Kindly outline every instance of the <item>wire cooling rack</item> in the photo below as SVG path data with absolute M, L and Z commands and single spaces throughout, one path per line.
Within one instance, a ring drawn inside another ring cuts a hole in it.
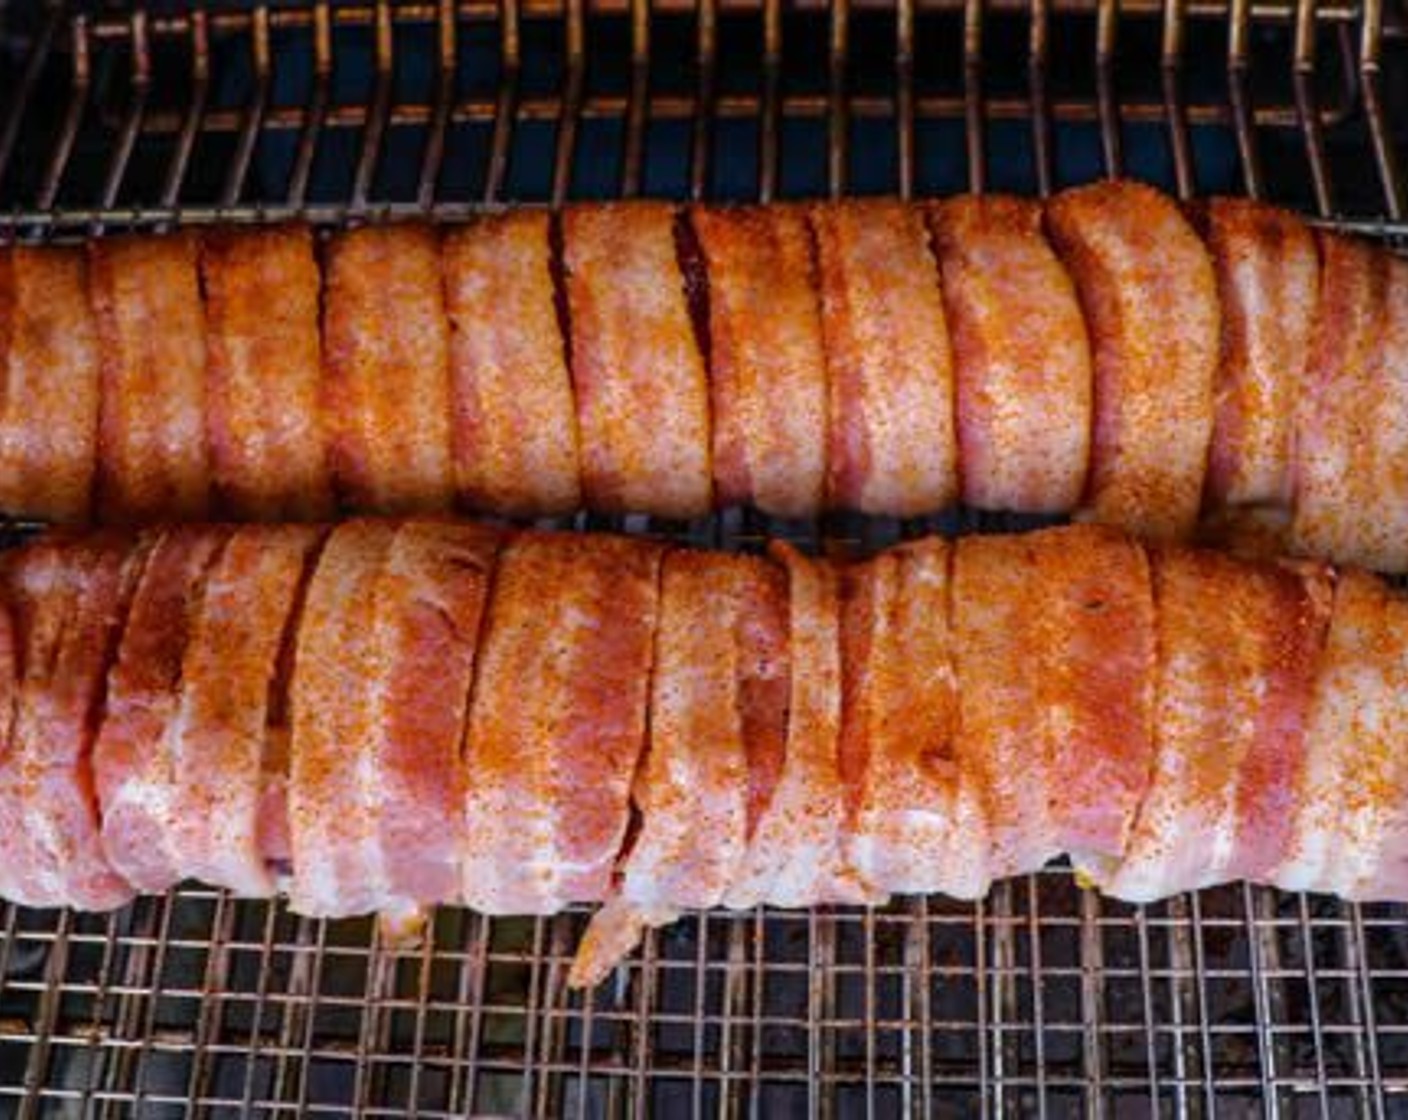
M 320 922 L 192 886 L 103 917 L 0 907 L 0 1114 L 79 1116 L 728 1115 L 1408 1116 L 1408 912 L 1232 886 L 1139 909 L 1101 899 L 1055 868 L 999 886 L 979 905 L 910 898 L 881 909 L 706 914 L 648 937 L 641 953 L 592 994 L 568 993 L 565 968 L 587 915 L 500 921 L 446 909 L 417 949 L 382 946 L 369 922 Z M 1402 118 L 1408 83 L 1401 12 L 1394 4 L 1184 0 L 445 0 L 441 2 L 132 7 L 118 14 L 84 5 L 0 5 L 0 237 L 39 239 L 195 223 L 304 217 L 328 226 L 414 214 L 453 220 L 488 205 L 648 195 L 711 200 L 997 189 L 1038 194 L 1104 174 L 1137 174 L 1184 196 L 1221 191 L 1270 198 L 1336 226 L 1394 239 L 1403 231 Z M 969 516 L 902 524 L 836 518 L 812 526 L 731 513 L 684 527 L 637 519 L 577 518 L 575 526 L 655 533 L 722 548 L 753 548 L 769 533 L 825 550 L 862 551 L 910 534 L 1008 528 L 1004 519 Z

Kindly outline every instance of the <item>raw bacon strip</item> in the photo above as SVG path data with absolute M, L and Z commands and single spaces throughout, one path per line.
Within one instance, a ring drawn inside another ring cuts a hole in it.
M 937 272 L 921 210 L 897 201 L 873 200 L 812 206 L 810 216 L 817 247 L 828 386 L 828 505 L 899 517 L 930 513 L 953 505 L 958 499 L 958 459 L 953 407 L 954 371 Z
M 68 523 L 86 522 L 90 516 L 97 448 L 100 372 L 97 332 L 90 306 L 84 254 L 75 249 L 13 247 L 0 250 L 0 419 L 0 508 L 9 513 Z
M 235 517 L 304 520 L 330 516 L 333 506 L 327 435 L 320 402 L 322 367 L 319 316 L 321 281 L 308 226 L 286 226 L 261 229 L 213 231 L 202 237 L 201 274 L 205 292 L 209 350 L 208 423 L 214 479 L 219 498 Z
M 1100 889 L 1115 897 L 1141 903 L 1235 879 L 1264 877 L 1281 863 L 1291 842 L 1291 821 L 1305 756 L 1305 736 L 1315 672 L 1329 615 L 1330 581 L 1323 569 L 1252 565 L 1210 552 L 1169 550 L 1153 556 L 1159 656 L 1155 725 L 1156 755 L 1150 789 L 1138 816 L 1124 860 Z
M 575 407 L 557 316 L 550 265 L 549 218 L 545 213 L 522 212 L 491 216 L 446 233 L 443 248 L 445 299 L 450 325 L 450 364 L 453 396 L 454 460 L 459 497 L 472 507 L 511 516 L 535 516 L 574 512 L 581 504 Z
M 1154 615 L 1147 566 L 1141 550 L 1119 535 L 1096 527 L 1074 527 L 1018 536 L 967 538 L 956 544 L 953 618 L 960 701 L 959 762 L 979 776 L 990 833 L 993 876 L 1031 872 L 1063 852 L 1072 852 L 1081 866 L 1120 856 L 1144 791 L 1152 758 L 1151 716 L 1154 663 Z
M 634 948 L 646 926 L 668 924 L 683 910 L 716 907 L 737 875 L 760 806 L 752 805 L 751 788 L 772 789 L 785 749 L 789 681 L 787 651 L 787 595 L 785 575 L 774 565 L 749 557 L 672 551 L 663 561 L 659 623 L 655 640 L 648 747 L 632 792 L 641 825 L 621 865 L 618 890 L 593 918 L 579 948 L 568 983 L 592 987 Z
M 1047 227 L 1055 247 L 1073 276 L 1090 334 L 1094 364 L 1094 428 L 1087 502 L 1093 520 L 1114 524 L 1151 539 L 1187 536 L 1198 514 L 1213 423 L 1213 383 L 1219 355 L 1219 312 L 1213 268 L 1204 245 L 1171 198 L 1133 182 L 1107 182 L 1065 191 L 1046 205 Z
M 386 903 L 377 822 L 372 814 L 377 750 L 368 725 L 381 713 L 376 682 L 379 653 L 376 630 L 380 573 L 389 560 L 397 524 L 387 521 L 357 521 L 341 525 L 326 542 L 307 592 L 298 633 L 290 696 L 291 727 L 288 796 L 289 829 L 294 868 L 289 903 L 301 913 L 320 917 L 373 912 Z
M 505 546 L 496 572 L 476 674 L 466 747 L 468 782 L 462 892 L 467 905 L 490 914 L 551 914 L 573 901 L 598 901 L 606 897 L 628 823 L 630 788 L 644 740 L 652 644 L 658 608 L 659 546 L 631 539 L 529 533 Z
M 863 883 L 848 864 L 843 844 L 845 800 L 840 771 L 841 677 L 839 570 L 827 560 L 810 560 L 784 544 L 774 542 L 772 555 L 787 568 L 789 588 L 789 651 L 790 681 L 786 746 L 780 771 L 769 764 L 757 795 L 759 808 L 739 874 L 724 897 L 726 906 L 744 908 L 762 904 L 796 907 L 823 903 L 879 902 L 880 896 Z
M 977 781 L 988 826 L 988 869 L 994 878 L 1037 870 L 1058 852 L 1051 803 L 1054 795 L 1053 776 L 1044 740 L 1040 707 L 1040 656 L 1032 647 L 1037 643 L 1043 603 L 1036 591 L 1034 549 L 1026 537 L 966 537 L 955 544 L 952 581 L 952 626 L 959 701 L 959 725 L 956 748 L 959 767 L 972 773 Z
M 272 895 L 276 884 L 269 865 L 289 859 L 286 796 L 289 727 L 284 691 L 299 603 L 308 567 L 326 532 L 317 527 L 271 526 L 236 530 L 209 571 L 182 660 L 179 703 L 170 740 L 174 777 L 166 842 L 181 877 L 198 879 L 250 897 Z
M 0 765 L 0 895 L 22 905 L 109 910 L 131 900 L 135 891 L 110 865 L 103 851 L 90 754 L 107 672 L 145 552 L 125 537 L 94 533 L 80 538 L 47 537 L 8 557 L 5 569 L 5 597 L 11 606 L 18 653 L 18 673 L 13 722 Z
M 1408 564 L 1408 374 L 1408 265 L 1364 243 L 1333 235 L 1321 236 L 1323 263 L 1321 296 L 1311 352 L 1308 385 L 1301 406 L 1296 448 L 1295 509 L 1292 534 L 1296 550 L 1382 570 L 1402 571 Z
M 443 510 L 452 504 L 454 489 L 451 450 L 448 328 L 442 291 L 439 242 L 432 228 L 382 225 L 336 235 L 328 244 L 324 299 L 325 388 L 335 481 L 342 497 L 355 508 L 390 513 Z
M 956 197 L 929 209 L 942 271 L 943 301 L 953 342 L 957 425 L 964 503 L 975 508 L 1030 512 L 1068 512 L 1079 504 L 1086 485 L 1092 422 L 1092 375 L 1090 347 L 1073 283 L 1044 236 L 1040 203 L 1004 197 Z
M 1091 870 L 1111 865 L 1125 851 L 1154 761 L 1154 693 L 1156 673 L 1156 620 L 1149 561 L 1142 547 L 1124 535 L 1100 526 L 1075 526 L 1031 535 L 1036 557 L 1035 589 L 1044 598 L 1040 626 L 1041 675 L 1039 688 L 1046 750 L 1051 761 L 1051 809 L 1056 848 L 1069 854 L 1077 868 Z
M 856 872 L 876 895 L 940 891 L 961 898 L 979 898 L 989 889 L 987 827 L 978 787 L 957 759 L 958 699 L 948 618 L 950 545 L 935 538 L 895 548 L 844 573 L 842 621 L 844 703 L 840 746 L 842 775 L 847 797 L 847 849 Z
M 207 513 L 211 481 L 205 432 L 206 396 L 206 328 L 199 287 L 197 241 L 194 234 L 184 233 L 158 238 L 133 236 L 98 240 L 91 244 L 90 279 L 101 353 L 101 390 L 98 471 L 98 513 L 105 521 L 138 522 L 163 518 L 196 519 Z
M 1408 734 L 1408 601 L 1369 575 L 1348 570 L 1339 574 L 1326 644 L 1317 679 L 1306 732 L 1306 760 L 1294 806 L 1289 851 L 1267 880 L 1283 889 L 1331 892 L 1353 900 L 1408 898 L 1408 756 L 1402 747 Z
M 481 623 L 501 536 L 495 528 L 467 523 L 411 522 L 399 529 L 381 586 L 379 621 L 385 653 L 383 709 L 374 728 L 379 736 L 378 791 L 381 842 L 390 889 L 423 905 L 458 897 L 465 788 L 462 752 Z
M 1206 498 L 1213 507 L 1248 506 L 1288 507 L 1292 496 L 1292 447 L 1296 401 L 1303 389 L 1319 287 L 1319 261 L 1314 236 L 1299 218 L 1275 208 L 1241 199 L 1214 199 L 1207 206 L 1207 242 L 1215 270 L 1222 315 L 1221 354 L 1216 384 L 1216 414 L 1209 461 Z
M 106 713 L 93 746 L 92 763 L 96 792 L 102 811 L 101 837 L 104 851 L 111 866 L 140 892 L 161 893 L 178 883 L 184 875 L 171 842 L 180 823 L 173 804 L 177 790 L 184 781 L 177 745 L 183 662 L 208 573 L 229 534 L 220 528 L 198 526 L 165 530 L 157 539 L 134 594 L 114 663 L 107 676 Z
M 674 207 L 659 202 L 569 207 L 562 215 L 565 281 L 571 333 L 571 368 L 582 442 L 583 483 L 589 508 L 611 513 L 641 512 L 685 520 L 708 513 L 712 506 L 708 383 L 685 296 L 684 281 L 676 254 Z
M 798 517 L 815 515 L 822 507 L 826 474 L 827 382 L 818 299 L 814 285 L 811 242 L 804 210 L 789 205 L 762 208 L 692 209 L 689 216 L 705 261 L 708 284 L 708 312 L 715 482 L 720 505 L 750 504 L 771 515 Z
M 300 626 L 292 690 L 292 737 L 288 801 L 294 872 L 290 895 L 292 907 L 305 914 L 332 916 L 379 911 L 394 919 L 457 895 L 465 783 L 460 751 L 485 591 L 499 541 L 496 530 L 467 523 L 359 521 L 340 526 L 328 540 L 310 584 Z

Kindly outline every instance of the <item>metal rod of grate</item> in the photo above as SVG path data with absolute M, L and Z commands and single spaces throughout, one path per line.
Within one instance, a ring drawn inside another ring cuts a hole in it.
M 937 898 L 900 900 L 883 909 L 701 914 L 657 935 L 605 986 L 583 997 L 565 989 L 566 963 L 586 914 L 498 921 L 447 908 L 418 949 L 381 946 L 368 922 L 322 923 L 192 886 L 105 917 L 0 907 L 0 1114 L 42 1115 L 678 1115 L 1390 1115 L 1408 1110 L 1408 911 L 1231 886 L 1141 909 L 1103 900 L 1058 868 L 999 886 L 977 906 Z M 444 0 L 438 3 L 323 3 L 98 16 L 54 4 L 21 14 L 0 6 L 0 39 L 17 64 L 0 70 L 0 234 L 34 239 L 217 220 L 265 221 L 300 215 L 325 224 L 426 214 L 453 221 L 490 205 L 653 194 L 690 200 L 984 189 L 1044 193 L 1099 174 L 1138 174 L 1187 196 L 1216 191 L 1273 198 L 1340 228 L 1400 236 L 1404 27 L 1384 4 L 1174 0 Z M 661 534 L 715 547 L 752 549 L 769 533 L 830 550 L 865 551 L 909 534 L 1005 529 L 1006 520 L 972 514 L 903 524 L 840 518 L 799 526 L 734 511 L 684 528 L 639 519 L 577 518 L 576 526 Z

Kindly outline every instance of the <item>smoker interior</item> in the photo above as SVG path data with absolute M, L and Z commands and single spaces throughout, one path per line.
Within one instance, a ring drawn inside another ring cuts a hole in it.
M 910 898 L 881 909 L 702 914 L 648 938 L 641 953 L 595 993 L 568 993 L 565 966 L 586 914 L 504 921 L 446 909 L 418 949 L 383 947 L 368 921 L 316 922 L 192 885 L 105 917 L 0 907 L 0 1114 L 25 1116 L 590 1114 L 944 1115 L 1408 1115 L 1408 911 L 1232 886 L 1140 909 L 1101 899 L 1056 868 L 999 886 L 979 905 Z M 991 189 L 1035 195 L 1113 172 L 1139 176 L 1186 196 L 1223 191 L 1269 198 L 1341 227 L 1392 240 L 1402 230 L 1401 119 L 1408 93 L 1401 11 L 1385 1 L 1029 0 L 443 0 L 439 4 L 245 5 L 234 11 L 0 5 L 0 236 L 34 241 L 220 220 L 269 221 L 299 215 L 326 226 L 427 214 L 453 221 L 489 205 L 648 195 L 712 201 Z M 918 522 L 775 522 L 735 512 L 683 527 L 640 519 L 578 518 L 576 526 L 656 533 L 722 548 L 753 548 L 769 533 L 818 549 L 855 553 L 915 534 L 1012 528 L 1011 520 L 962 514 Z

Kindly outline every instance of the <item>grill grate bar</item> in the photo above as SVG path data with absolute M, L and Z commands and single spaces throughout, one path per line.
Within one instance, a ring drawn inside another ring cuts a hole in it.
M 1105 1014 L 1104 951 L 1099 932 L 1099 896 L 1093 891 L 1084 888 L 1081 893 L 1081 1005 L 1084 1028 L 1083 1047 L 1083 1074 L 1090 1087 L 1090 1101 L 1086 1111 L 1089 1116 L 1104 1115 L 1106 1103 L 1104 1086 L 1108 1078 L 1107 1057 L 1100 1030 Z M 1145 1029 L 1152 1039 L 1152 1023 L 1146 1023 Z M 1155 1066 L 1151 1061 L 1149 1067 L 1151 1074 Z M 1150 1096 L 1157 1100 L 1157 1089 Z
M 828 121 L 835 112 L 829 96 L 809 93 L 777 94 L 777 117 L 807 121 Z M 974 120 L 1027 122 L 1037 111 L 1031 96 L 979 96 L 981 107 Z M 615 121 L 627 116 L 632 106 L 629 94 L 602 92 L 579 98 L 578 116 L 588 121 Z M 659 94 L 650 97 L 650 119 L 665 122 L 694 120 L 702 111 L 698 94 Z M 768 98 L 743 91 L 713 98 L 713 114 L 729 121 L 751 120 L 768 111 Z M 969 115 L 969 101 L 962 96 L 923 92 L 912 99 L 917 117 L 939 120 Z M 490 124 L 500 117 L 500 100 L 496 97 L 459 98 L 449 107 L 449 121 L 454 124 Z M 266 133 L 297 132 L 307 129 L 312 113 L 306 106 L 282 105 L 270 108 L 255 126 Z M 569 95 L 545 94 L 523 99 L 518 112 L 524 120 L 557 123 L 573 106 Z M 429 128 L 439 109 L 433 101 L 399 104 L 388 108 L 382 128 Z M 857 94 L 846 99 L 847 121 L 889 120 L 894 114 L 893 95 Z M 1047 112 L 1059 123 L 1080 124 L 1098 122 L 1099 107 L 1080 97 L 1058 97 L 1050 101 Z M 327 105 L 321 125 L 344 130 L 366 130 L 376 113 L 376 107 L 340 105 Z M 242 134 L 249 130 L 249 111 L 224 108 L 209 111 L 200 125 L 203 135 Z M 1357 110 L 1357 84 L 1344 78 L 1330 107 L 1320 111 L 1323 125 L 1338 125 Z M 140 136 L 176 137 L 185 128 L 185 114 L 154 110 L 141 120 Z M 1252 117 L 1259 128 L 1297 128 L 1301 114 L 1292 104 L 1259 106 Z M 1236 121 L 1229 105 L 1200 103 L 1187 106 L 1183 111 L 1189 125 L 1232 125 Z M 1126 101 L 1119 108 L 1122 118 L 1133 123 L 1165 123 L 1167 109 L 1162 103 Z
M 9 106 L 4 116 L 4 123 L 0 130 L 0 181 L 4 177 L 37 82 L 51 55 L 62 24 L 60 9 L 54 7 L 49 9 L 43 27 L 30 51 L 18 85 L 9 98 Z
M 171 209 L 179 204 L 184 181 L 199 132 L 209 93 L 210 70 L 208 28 L 204 12 L 192 14 L 190 25 L 191 60 L 190 81 L 191 96 L 183 118 L 174 152 L 160 194 L 161 205 Z
M 1185 22 L 1182 11 L 1183 0 L 1170 0 L 1165 9 L 1161 66 L 1161 71 L 1165 113 L 1170 135 L 1170 147 L 1173 157 L 1175 185 L 1178 196 L 1184 199 L 1191 198 L 1195 192 L 1195 174 L 1185 105 L 1182 92 L 1182 61 L 1185 50 Z
M 257 12 L 252 26 L 251 47 L 251 63 L 254 75 L 252 99 L 240 114 L 235 152 L 220 198 L 224 206 L 235 206 L 240 199 L 265 116 L 271 79 L 270 47 L 267 12 L 262 9 Z
M 88 24 L 85 16 L 79 15 L 72 22 L 72 35 L 71 94 L 65 116 L 55 143 L 43 182 L 38 191 L 35 204 L 37 210 L 44 212 L 52 209 L 57 195 L 63 172 L 71 155 L 81 121 L 91 78 L 88 44 Z
M 1123 148 L 1121 133 L 1123 112 L 1118 99 L 1115 71 L 1118 44 L 1119 0 L 1100 0 L 1097 18 L 1096 74 L 1098 119 L 1100 127 L 1102 152 L 1105 174 L 1110 177 L 1118 177 L 1124 173 Z
M 631 0 L 631 33 L 630 90 L 627 101 L 623 167 L 619 195 L 623 198 L 634 198 L 640 194 L 643 180 L 647 122 L 650 55 L 650 17 L 649 0 Z
M 1048 1109 L 1046 1085 L 1045 1018 L 1043 1009 L 1041 931 L 1039 894 L 1034 880 L 1028 879 L 1026 883 L 1028 900 L 1028 929 L 1032 995 L 1031 1030 L 1035 1047 L 1034 1055 L 1038 1114 L 1039 1120 L 1045 1120 Z M 1092 1091 L 1098 1100 L 1098 1090 L 1092 1085 Z
M 1372 1104 L 1374 1115 L 1381 1118 L 1384 1114 L 1384 1100 L 1377 1042 L 1372 981 L 1364 962 L 1367 956 L 1359 905 L 1350 903 L 1351 933 L 1347 938 L 1351 965 L 1358 983 L 1355 999 L 1362 998 L 1361 1011 L 1363 1028 L 1356 1037 L 1368 1056 L 1369 1087 L 1372 1091 Z
M 1284 1001 L 1279 990 L 1268 983 L 1266 976 L 1268 970 L 1277 973 L 1281 971 L 1279 948 L 1274 932 L 1259 922 L 1274 914 L 1275 901 L 1267 892 L 1243 885 L 1243 904 L 1247 917 L 1247 934 L 1249 950 L 1249 969 L 1255 1004 L 1258 1056 L 1260 1064 L 1273 1084 L 1277 1081 L 1278 1072 L 1287 1067 L 1284 1042 L 1273 1033 L 1272 1025 L 1277 1018 L 1284 1019 Z M 1264 1101 L 1269 1118 L 1279 1117 L 1286 1095 L 1273 1089 Z
M 366 205 L 371 192 L 373 179 L 381 153 L 390 111 L 393 55 L 390 10 L 385 0 L 379 0 L 376 9 L 375 36 L 375 85 L 363 133 L 361 152 L 358 161 L 350 200 L 354 207 Z

